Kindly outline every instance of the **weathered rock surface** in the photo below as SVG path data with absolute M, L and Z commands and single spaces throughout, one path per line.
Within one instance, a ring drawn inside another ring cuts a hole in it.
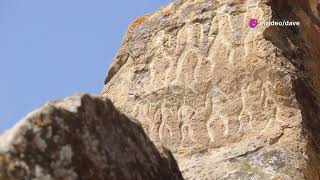
M 320 179 L 320 163 L 319 159 L 320 133 L 320 30 L 318 4 L 315 0 L 283 0 L 279 1 L 255 0 L 178 0 L 154 13 L 138 18 L 129 28 L 119 52 L 110 68 L 102 95 L 111 99 L 120 110 L 136 117 L 152 140 L 163 143 L 173 151 L 179 162 L 180 167 L 186 179 L 309 179 L 316 180 Z M 298 27 L 258 27 L 251 30 L 248 26 L 249 18 L 256 18 L 260 21 L 285 20 L 298 21 L 302 24 Z
M 86 180 L 125 179 L 130 180 L 161 179 L 171 179 L 178 180 L 182 178 L 175 160 L 170 152 L 161 146 L 158 147 L 160 154 L 152 142 L 147 137 L 139 123 L 118 112 L 108 99 L 101 98 L 88 95 L 76 95 L 61 101 L 50 102 L 38 110 L 31 113 L 12 129 L 6 132 L 0 136 L 0 180 L 29 180 L 33 179 L 40 180 L 76 180 L 81 179 Z

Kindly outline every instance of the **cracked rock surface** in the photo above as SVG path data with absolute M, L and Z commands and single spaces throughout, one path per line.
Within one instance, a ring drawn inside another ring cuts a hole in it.
M 176 162 L 173 158 L 172 154 L 165 148 L 161 146 L 156 147 L 149 139 L 144 132 L 141 126 L 136 120 L 127 117 L 118 111 L 108 99 L 84 94 L 80 94 L 72 96 L 61 101 L 54 101 L 47 104 L 35 111 L 31 113 L 14 127 L 0 136 L 0 180 L 97 180 L 143 180 L 147 179 L 156 180 L 168 179 L 175 180 L 181 180 L 182 177 Z

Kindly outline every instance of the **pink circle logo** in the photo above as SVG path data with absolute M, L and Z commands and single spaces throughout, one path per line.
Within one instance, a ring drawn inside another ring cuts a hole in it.
M 250 19 L 249 21 L 249 25 L 251 28 L 255 28 L 258 24 L 258 20 L 256 19 Z

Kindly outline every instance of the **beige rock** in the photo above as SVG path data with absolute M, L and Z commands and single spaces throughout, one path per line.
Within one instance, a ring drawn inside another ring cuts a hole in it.
M 120 110 L 137 118 L 152 140 L 166 145 L 174 154 L 186 179 L 319 179 L 320 165 L 319 157 L 320 133 L 320 108 L 319 104 L 320 90 L 320 28 L 313 1 L 225 0 L 179 0 L 145 17 L 130 26 L 119 52 L 110 68 L 102 95 L 111 99 Z M 298 21 L 302 24 L 298 27 L 259 27 L 252 29 L 248 27 L 249 18 L 256 18 L 260 21 L 283 20 Z
M 12 129 L 6 132 L 0 136 L 0 180 L 77 180 L 81 179 L 88 180 L 123 180 L 143 180 L 148 179 L 161 180 L 166 179 L 181 180 L 182 177 L 177 165 L 170 151 L 161 146 L 156 147 L 149 139 L 138 122 L 131 118 L 127 117 L 115 109 L 111 102 L 106 99 L 83 94 L 73 96 L 60 101 L 51 102 L 34 112 L 30 114 Z

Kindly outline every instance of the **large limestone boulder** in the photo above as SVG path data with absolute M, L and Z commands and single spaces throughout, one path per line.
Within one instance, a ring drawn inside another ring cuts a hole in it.
M 296 0 L 283 1 L 251 0 L 179 0 L 151 14 L 138 18 L 129 28 L 119 52 L 109 70 L 103 91 L 103 96 L 110 98 L 120 110 L 137 118 L 153 141 L 165 144 L 174 154 L 186 179 L 319 179 L 320 111 L 319 101 L 320 93 L 320 29 L 318 16 L 313 2 Z M 277 21 L 288 20 L 301 22 L 299 27 L 263 27 L 249 28 L 248 23 L 250 18 L 256 18 L 260 21 Z
M 182 178 L 175 160 L 170 152 L 161 146 L 157 149 L 153 143 L 147 137 L 139 123 L 133 119 L 125 116 L 116 109 L 108 99 L 83 94 L 73 96 L 60 101 L 51 102 L 39 109 L 31 113 L 13 128 L 0 136 L 0 180 L 108 180 L 143 180 L 147 179 L 156 180 L 170 179 L 175 180 L 181 180 Z

